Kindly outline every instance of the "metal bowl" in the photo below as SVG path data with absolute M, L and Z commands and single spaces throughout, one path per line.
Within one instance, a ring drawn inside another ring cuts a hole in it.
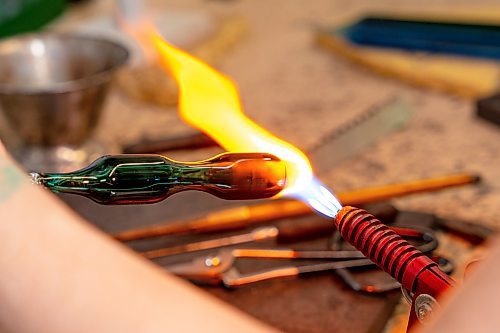
M 104 100 L 113 74 L 128 59 L 128 51 L 123 47 L 111 41 L 83 36 L 52 33 L 41 33 L 8 39 L 0 42 L 0 137 L 10 150 L 18 151 L 28 148 L 36 147 L 81 146 L 88 140 L 98 122 Z
M 37 35 L 28 35 L 0 42 L 0 107 L 8 127 L 16 132 L 15 136 L 21 140 L 23 144 L 48 146 L 59 145 L 77 145 L 83 143 L 89 136 L 96 125 L 113 72 L 127 60 L 128 52 L 124 47 L 112 42 L 93 38 L 58 34 L 41 34 Z

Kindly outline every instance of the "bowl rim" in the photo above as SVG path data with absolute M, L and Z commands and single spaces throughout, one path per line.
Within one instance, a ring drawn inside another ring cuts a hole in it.
M 39 32 L 37 33 L 30 33 L 18 35 L 0 40 L 0 49 L 7 43 L 17 43 L 35 39 L 65 39 L 93 41 L 94 42 L 105 43 L 115 48 L 122 54 L 116 64 L 106 69 L 81 78 L 65 81 L 51 83 L 44 86 L 25 86 L 17 84 L 0 83 L 0 95 L 36 95 L 64 93 L 72 92 L 86 89 L 92 86 L 96 86 L 105 82 L 110 79 L 111 75 L 126 64 L 130 58 L 130 52 L 126 46 L 116 41 L 106 38 L 67 32 Z

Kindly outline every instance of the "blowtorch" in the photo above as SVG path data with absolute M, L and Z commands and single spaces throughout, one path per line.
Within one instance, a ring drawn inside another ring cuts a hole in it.
M 372 215 L 365 211 L 357 208 L 346 206 L 339 210 L 334 220 L 336 226 L 343 238 L 370 259 L 378 266 L 401 283 L 402 287 L 412 295 L 412 305 L 409 322 L 409 330 L 415 323 L 424 321 L 438 305 L 436 299 L 454 285 L 454 281 L 438 268 L 438 264 L 425 255 L 392 230 L 382 223 Z

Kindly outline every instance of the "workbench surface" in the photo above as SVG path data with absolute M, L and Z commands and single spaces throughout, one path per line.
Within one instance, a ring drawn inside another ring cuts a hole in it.
M 354 19 L 364 12 L 384 11 L 389 12 L 446 14 L 450 16 L 486 17 L 490 20 L 500 21 L 500 6 L 494 7 L 494 1 L 475 1 L 472 5 L 465 1 L 426 1 L 415 4 L 396 1 L 336 1 L 324 0 L 291 2 L 284 0 L 266 2 L 238 1 L 164 0 L 163 5 L 167 8 L 210 11 L 220 15 L 239 15 L 246 19 L 249 33 L 219 60 L 218 69 L 235 80 L 239 86 L 246 113 L 266 128 L 303 149 L 311 147 L 333 129 L 338 128 L 364 111 L 395 96 L 402 96 L 414 109 L 416 114 L 406 130 L 388 136 L 372 147 L 320 178 L 336 191 L 464 171 L 478 172 L 484 179 L 483 186 L 453 190 L 435 194 L 415 196 L 398 200 L 398 205 L 403 208 L 433 212 L 449 217 L 465 219 L 491 225 L 500 224 L 496 213 L 500 197 L 499 129 L 477 118 L 474 113 L 474 102 L 445 94 L 412 87 L 393 79 L 382 78 L 316 46 L 314 40 L 315 27 L 340 25 Z M 174 108 L 169 109 L 152 106 L 131 100 L 119 92 L 113 92 L 107 105 L 105 115 L 98 132 L 100 139 L 117 143 L 130 143 L 145 135 L 152 137 L 189 131 L 188 127 L 179 121 Z M 176 158 L 189 159 L 211 156 L 215 151 L 171 155 Z
M 304 150 L 316 144 L 326 134 L 376 105 L 398 96 L 404 98 L 416 112 L 407 129 L 386 136 L 370 148 L 321 177 L 323 181 L 336 191 L 468 171 L 477 172 L 484 179 L 480 186 L 468 187 L 398 199 L 394 201 L 399 208 L 434 213 L 447 218 L 455 218 L 492 226 L 500 226 L 498 211 L 500 200 L 500 128 L 478 119 L 475 115 L 474 101 L 409 86 L 396 80 L 380 77 L 318 47 L 314 41 L 315 27 L 338 25 L 355 18 L 366 10 L 409 12 L 416 8 L 420 12 L 437 13 L 486 15 L 500 22 L 500 8 L 493 10 L 494 1 L 474 1 L 474 8 L 465 1 L 454 0 L 407 2 L 396 1 L 344 1 L 340 0 L 292 1 L 285 0 L 265 1 L 239 0 L 231 1 L 163 0 L 164 7 L 205 10 L 221 15 L 241 15 L 248 23 L 248 34 L 235 47 L 224 55 L 217 67 L 238 83 L 246 112 L 261 125 Z M 97 135 L 100 140 L 117 144 L 131 143 L 146 135 L 152 137 L 186 132 L 190 129 L 178 119 L 175 108 L 161 108 L 132 100 L 119 91 L 112 91 Z M 181 198 L 148 207 L 101 207 L 72 198 L 64 197 L 67 201 L 104 230 L 117 231 L 133 226 L 157 223 L 166 219 L 179 217 L 190 212 L 188 207 L 178 209 Z M 220 150 L 212 149 L 188 153 L 174 153 L 171 157 L 183 160 L 209 157 Z M 294 281 L 288 289 L 285 282 L 279 281 L 269 295 L 278 293 L 286 299 L 287 292 L 294 293 Z M 200 209 L 210 210 L 222 205 L 218 200 L 200 196 Z M 332 283 L 327 277 L 319 276 L 322 286 Z M 321 301 L 323 305 L 335 301 L 332 297 Z M 234 303 L 238 302 L 238 293 L 234 293 Z M 226 300 L 229 296 L 214 292 Z

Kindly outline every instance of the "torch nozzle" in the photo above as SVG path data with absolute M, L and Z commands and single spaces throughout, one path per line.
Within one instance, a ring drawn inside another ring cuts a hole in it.
M 314 176 L 306 186 L 296 193 L 291 195 L 305 202 L 313 209 L 321 214 L 334 219 L 342 207 L 342 205 L 332 192 L 316 178 Z

